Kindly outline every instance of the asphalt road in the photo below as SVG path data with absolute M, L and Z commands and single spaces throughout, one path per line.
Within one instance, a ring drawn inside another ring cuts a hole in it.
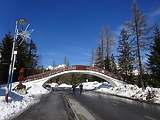
M 160 120 L 160 106 L 155 105 L 153 104 L 149 104 L 138 101 L 123 98 L 115 96 L 98 93 L 97 93 L 90 91 L 86 91 L 81 94 L 80 95 L 78 90 L 77 90 L 74 95 L 72 91 L 68 91 L 68 97 L 72 98 L 77 101 L 94 115 L 96 120 Z M 18 116 L 12 119 L 13 120 L 73 120 L 76 118 L 75 117 L 64 96 L 63 97 L 63 92 L 59 91 L 59 92 L 50 93 L 46 95 L 44 95 L 41 99 L 41 101 L 35 104 Z
M 115 96 L 97 93 L 89 91 L 85 92 L 82 92 L 84 93 L 80 95 L 78 91 L 74 94 L 70 90 L 69 95 L 78 101 L 85 107 L 90 111 L 103 120 L 160 120 L 160 106 L 145 103 L 138 101 L 127 99 Z
M 35 104 L 29 108 L 21 114 L 13 119 L 11 120 L 72 120 L 73 115 L 72 111 L 68 108 L 66 107 L 68 107 L 66 102 L 63 96 L 62 92 L 53 92 L 55 93 L 50 93 L 46 95 L 44 95 L 42 96 L 41 101 Z

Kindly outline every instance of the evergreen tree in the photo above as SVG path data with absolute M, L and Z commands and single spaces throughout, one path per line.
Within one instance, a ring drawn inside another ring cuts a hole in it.
M 110 62 L 111 64 L 111 72 L 115 74 L 119 74 L 117 72 L 117 66 L 115 62 L 115 58 L 113 54 L 112 53 Z
M 16 60 L 17 59 L 16 65 L 17 71 L 18 69 L 17 73 L 18 75 L 18 72 L 21 68 L 25 68 L 26 70 L 25 69 L 26 76 L 36 74 L 36 69 L 35 71 L 37 64 L 38 66 L 38 57 L 36 53 L 37 52 L 37 48 L 35 44 L 32 40 L 30 41 L 32 42 L 28 43 L 25 41 L 21 41 L 21 38 L 18 39 L 20 40 L 16 42 L 17 44 L 16 43 L 17 49 L 17 56 Z
M 100 40 L 98 43 L 99 47 L 98 45 L 97 52 L 97 58 L 98 56 L 96 64 L 97 63 L 98 63 L 98 67 L 102 68 L 103 69 L 107 69 L 105 70 L 111 71 L 111 65 L 110 67 L 111 63 L 111 60 L 110 62 L 111 58 L 111 53 L 113 50 L 113 45 L 115 45 L 114 36 L 110 29 L 108 25 L 107 24 L 105 31 L 104 28 L 102 28 L 100 36 L 101 39 Z
M 96 61 L 96 54 L 93 48 L 91 51 L 91 60 L 88 62 L 90 62 L 90 66 L 94 66 Z
M 106 46 L 105 52 L 106 50 L 106 56 L 105 54 L 106 58 L 110 58 L 111 57 L 111 53 L 112 53 L 114 47 L 113 47 L 115 44 L 114 35 L 109 27 L 110 26 L 106 26 L 105 37 L 105 48 Z
M 77 84 L 78 82 L 77 81 L 77 77 L 76 73 L 73 73 L 72 75 L 71 84 Z
M 110 71 L 112 71 L 111 64 L 111 57 L 107 56 L 106 56 L 104 61 L 105 65 L 105 70 L 112 72 Z
M 121 75 L 126 79 L 124 80 L 131 81 L 132 81 L 133 77 L 132 79 L 133 76 L 132 73 L 133 75 L 133 70 L 134 66 L 133 68 L 134 55 L 132 53 L 132 49 L 129 43 L 129 36 L 126 30 L 125 29 L 124 27 L 121 31 L 120 35 L 119 44 L 117 51 L 119 52 L 119 56 L 117 56 L 118 60 L 119 69 L 120 75 Z
M 98 44 L 97 53 L 97 57 L 100 57 L 96 60 L 100 59 L 99 60 L 98 64 L 99 63 L 98 67 L 103 68 L 104 68 L 104 61 L 105 47 L 105 32 L 103 26 L 102 29 L 100 33 L 100 40 L 96 43 Z
M 149 32 L 149 30 L 151 29 L 147 28 L 147 22 L 145 16 L 142 12 L 138 6 L 136 1 L 133 1 L 133 6 L 131 10 L 133 13 L 133 18 L 131 22 L 126 23 L 127 28 L 130 30 L 130 35 L 132 35 L 132 42 L 134 45 L 135 50 L 134 50 L 136 54 L 136 57 L 138 61 L 139 75 L 139 80 L 141 83 L 142 89 L 144 89 L 144 81 L 142 79 L 143 72 L 142 61 L 142 51 L 146 50 L 146 49 L 149 45 L 149 40 L 148 42 L 149 38 L 147 36 Z
M 37 54 L 37 48 L 35 43 L 31 40 L 31 42 L 27 44 L 26 42 L 26 44 L 28 48 L 28 52 L 27 56 L 28 62 L 28 69 L 29 67 L 27 74 L 29 75 L 34 74 L 36 74 L 36 70 L 35 70 L 39 63 L 39 56 Z
M 104 63 L 103 59 L 102 50 L 101 46 L 99 46 L 96 51 L 96 61 L 95 65 L 100 68 L 103 68 L 103 63 Z
M 148 64 L 149 68 L 151 71 L 152 76 L 151 76 L 153 80 L 152 79 L 152 83 L 155 87 L 156 86 L 160 87 L 160 28 L 159 30 L 158 25 L 155 26 L 154 40 L 153 38 L 154 43 L 152 43 L 151 48 L 150 55 L 148 55 L 149 59 L 148 57 Z
M 113 71 L 113 70 L 112 66 L 113 68 L 112 64 L 113 66 L 113 60 L 112 62 L 113 58 L 112 57 L 114 56 L 110 56 L 113 54 L 111 54 L 113 50 L 114 47 L 113 47 L 115 44 L 114 36 L 111 30 L 107 24 L 106 28 L 105 35 L 105 53 L 106 51 L 105 58 L 105 69 L 111 72 Z
M 25 76 L 31 75 L 36 73 L 36 67 L 38 64 L 38 56 L 36 54 L 37 49 L 35 43 L 34 44 L 32 40 L 30 43 L 25 42 L 27 41 L 22 41 L 22 37 L 21 39 L 20 37 L 20 35 L 16 41 L 15 49 L 17 52 L 18 53 L 16 57 L 15 68 L 17 69 L 14 72 L 14 74 L 13 81 L 17 81 L 17 79 L 19 75 L 19 71 L 21 68 L 25 68 Z M 1 64 L 0 71 L 1 71 L 0 73 L 1 83 L 6 83 L 8 80 L 9 65 L 10 63 L 12 49 L 13 39 L 12 34 L 11 36 L 10 31 L 3 39 L 1 43 L 0 44 L 0 51 L 2 55 L 2 59 L 3 63 Z M 9 64 L 6 64 L 7 63 Z
M 10 32 L 9 33 L 5 35 L 5 36 L 0 44 L 1 61 L 0 72 L 0 83 L 7 83 L 8 79 L 9 66 L 11 57 L 11 53 L 12 49 L 13 38 Z
M 53 68 L 57 67 L 56 66 L 56 61 L 54 59 L 52 64 Z
M 65 56 L 64 59 L 64 63 L 66 66 L 70 66 L 70 63 L 68 59 L 67 60 L 67 56 Z

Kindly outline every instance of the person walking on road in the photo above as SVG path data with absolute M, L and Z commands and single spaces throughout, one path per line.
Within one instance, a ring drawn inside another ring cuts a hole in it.
M 75 90 L 76 86 L 74 83 L 72 86 L 73 93 L 75 94 Z
M 82 94 L 83 88 L 82 82 L 79 86 L 80 92 L 80 94 Z

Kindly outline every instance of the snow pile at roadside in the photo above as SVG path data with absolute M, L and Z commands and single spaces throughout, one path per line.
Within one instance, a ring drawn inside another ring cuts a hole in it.
M 117 95 L 123 96 L 135 99 L 143 100 L 147 101 L 151 101 L 155 103 L 160 103 L 160 88 L 157 88 L 147 87 L 143 92 L 142 88 L 137 87 L 139 86 L 129 84 L 121 87 L 115 87 L 105 88 L 101 88 L 95 91 L 106 93 Z
M 27 94 L 25 95 L 20 95 L 17 93 L 13 91 L 9 92 L 9 102 L 7 103 L 6 104 L 5 99 L 6 85 L 0 85 L 0 120 L 2 120 L 9 119 L 9 118 L 22 112 L 28 107 L 33 104 L 39 101 L 39 97 L 40 98 L 42 94 L 45 94 L 49 92 L 41 86 L 39 86 L 38 82 L 37 84 L 32 82 L 27 82 L 29 83 L 24 83 L 25 86 L 26 84 Z M 15 83 L 13 83 L 13 88 L 18 84 L 17 82 Z
M 61 84 L 57 87 L 67 87 L 71 88 L 72 86 L 73 85 L 69 85 L 64 83 L 62 84 Z
M 83 85 L 83 89 L 87 90 L 91 90 L 96 89 L 94 88 L 101 86 L 99 85 L 103 84 L 96 81 L 92 82 L 86 82 L 82 83 Z
M 56 83 L 50 83 L 52 84 L 48 84 L 52 87 L 58 86 L 58 84 Z
M 43 88 L 44 87 L 38 85 L 34 83 L 29 83 L 31 84 L 26 83 L 28 84 L 23 84 L 26 85 L 27 91 L 28 92 L 27 95 L 35 95 L 44 94 L 48 91 L 47 90 Z

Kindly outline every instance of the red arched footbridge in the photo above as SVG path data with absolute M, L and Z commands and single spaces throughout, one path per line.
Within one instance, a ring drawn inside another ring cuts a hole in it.
M 88 74 L 96 76 L 101 78 L 105 80 L 110 83 L 113 87 L 120 86 L 122 86 L 126 83 L 123 80 L 123 78 L 121 76 L 117 75 L 114 74 L 105 70 L 95 67 L 80 65 L 72 65 L 74 66 L 69 66 L 53 69 L 55 70 L 48 71 L 43 73 L 30 76 L 29 76 L 25 78 L 25 82 L 39 80 L 44 80 L 44 82 L 47 81 L 52 78 L 63 74 L 72 73 L 77 73 Z

